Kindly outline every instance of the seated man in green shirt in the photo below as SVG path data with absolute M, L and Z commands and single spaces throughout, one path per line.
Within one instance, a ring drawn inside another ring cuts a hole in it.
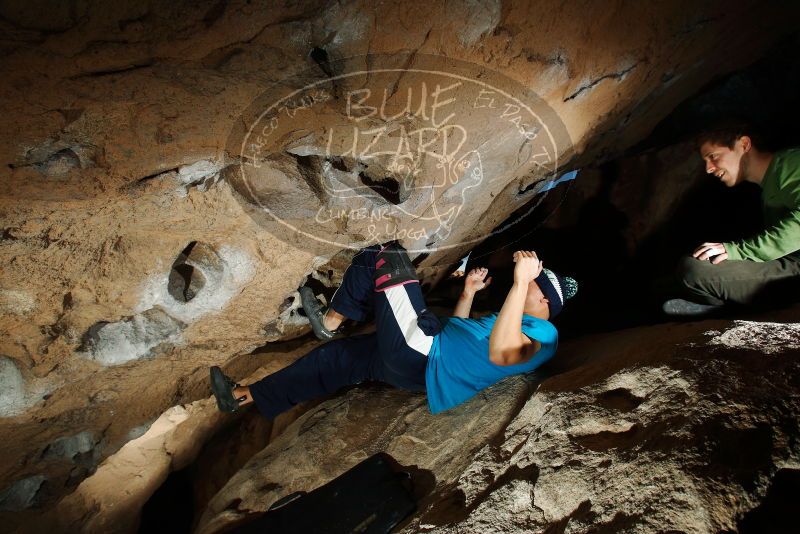
M 746 181 L 758 184 L 762 189 L 761 193 L 764 227 L 756 235 L 730 242 L 705 242 L 697 248 L 692 255 L 682 259 L 679 272 L 686 299 L 673 299 L 664 303 L 663 310 L 670 315 L 703 315 L 716 310 L 727 304 L 747 305 L 769 303 L 775 296 L 790 297 L 800 286 L 800 148 L 769 152 L 758 145 L 758 137 L 746 123 L 730 121 L 703 132 L 696 138 L 700 153 L 706 164 L 706 172 L 715 176 L 730 188 Z

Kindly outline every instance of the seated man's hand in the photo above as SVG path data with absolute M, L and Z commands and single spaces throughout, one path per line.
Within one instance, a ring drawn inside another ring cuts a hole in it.
M 516 264 L 514 271 L 514 282 L 525 286 L 538 277 L 542 270 L 543 264 L 533 251 L 516 251 L 513 255 L 513 260 Z
M 693 252 L 692 256 L 699 260 L 706 260 L 711 259 L 711 264 L 718 264 L 724 261 L 728 258 L 728 254 L 723 244 L 721 243 L 717 243 L 705 242 Z
M 473 294 L 489 286 L 492 280 L 491 276 L 487 277 L 488 273 L 488 268 L 475 268 L 470 270 L 466 277 L 464 288 L 465 291 Z

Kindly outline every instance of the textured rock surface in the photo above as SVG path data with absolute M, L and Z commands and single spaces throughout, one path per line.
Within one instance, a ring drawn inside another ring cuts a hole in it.
M 263 510 L 283 495 L 320 486 L 375 451 L 385 450 L 404 465 L 429 471 L 436 479 L 420 503 L 420 511 L 403 532 L 582 532 L 654 532 L 658 531 L 713 532 L 737 530 L 739 520 L 762 502 L 778 470 L 799 466 L 798 433 L 800 362 L 796 323 L 710 321 L 683 325 L 672 324 L 619 332 L 567 343 L 556 363 L 562 372 L 544 380 L 520 410 L 519 403 L 531 394 L 519 377 L 490 390 L 484 398 L 435 418 L 421 410 L 412 395 L 394 391 L 357 390 L 323 404 L 291 425 L 280 438 L 257 455 L 213 498 L 198 528 L 199 533 L 222 532 L 224 527 Z M 797 309 L 784 312 L 785 319 L 798 319 Z
M 208 500 L 247 459 L 263 447 L 309 406 L 300 405 L 270 422 L 253 412 L 244 417 L 220 414 L 212 397 L 169 408 L 156 419 L 130 431 L 125 445 L 98 465 L 98 444 L 94 435 L 86 432 L 56 440 L 44 452 L 41 462 L 74 464 L 68 484 L 77 488 L 44 515 L 27 509 L 41 500 L 40 490 L 46 478 L 38 476 L 22 480 L 0 495 L 0 510 L 20 512 L 5 524 L 9 531 L 32 534 L 42 532 L 128 533 L 137 531 L 143 505 L 164 482 L 171 472 L 181 470 L 196 461 L 202 478 L 197 484 L 197 507 L 202 510 Z M 263 366 L 246 381 L 251 382 L 288 364 L 309 348 L 307 344 L 300 344 L 284 354 L 249 356 Z M 231 373 L 241 373 L 241 362 L 234 362 Z M 207 446 L 209 436 L 219 436 Z M 241 435 L 244 430 L 258 434 Z M 173 510 L 173 514 L 180 514 L 182 510 Z
M 416 470 L 423 485 L 432 483 L 431 471 L 444 480 L 453 480 L 464 470 L 471 455 L 501 431 L 532 391 L 530 384 L 522 377 L 516 377 L 483 393 L 468 403 L 463 409 L 440 416 L 430 415 L 425 396 L 383 387 L 354 389 L 343 396 L 324 403 L 306 413 L 280 436 L 244 466 L 210 502 L 197 527 L 199 533 L 215 532 L 226 525 L 245 520 L 253 514 L 266 511 L 273 502 L 294 491 L 311 490 L 376 452 L 385 451 L 399 462 Z
M 332 60 L 365 53 L 419 52 L 461 59 L 501 73 L 542 97 L 561 118 L 575 148 L 576 164 L 612 154 L 640 139 L 678 102 L 714 76 L 752 61 L 796 20 L 788 5 L 673 2 L 668 4 L 526 2 L 379 4 L 364 2 L 286 2 L 263 7 L 246 2 L 85 2 L 55 6 L 48 2 L 4 2 L 0 8 L 0 107 L 6 126 L 0 132 L 0 158 L 5 186 L 0 194 L 0 260 L 4 264 L 0 290 L 0 352 L 3 356 L 0 380 L 11 385 L 1 402 L 0 492 L 47 478 L 34 493 L 43 505 L 69 491 L 103 459 L 170 407 L 207 396 L 207 365 L 224 363 L 269 341 L 294 337 L 308 331 L 296 317 L 295 289 L 310 275 L 324 286 L 341 275 L 346 255 L 336 248 L 318 254 L 264 232 L 224 170 L 226 142 L 242 113 L 267 85 L 297 68 L 315 68 L 320 79 L 327 77 L 319 49 Z M 483 168 L 500 170 L 491 188 L 470 191 L 470 209 L 448 240 L 485 233 L 531 197 L 531 168 L 505 169 L 509 147 L 489 145 L 482 157 Z M 288 151 L 275 155 L 275 166 L 292 165 L 272 187 L 305 200 L 303 156 Z M 78 454 L 88 465 L 76 465 L 73 458 L 41 460 L 55 441 L 89 431 L 95 448 Z M 422 262 L 422 273 L 433 282 L 463 250 L 434 253 Z M 15 503 L 32 504 L 21 490 Z M 242 377 L 256 366 L 241 363 Z M 472 125 L 493 132 L 496 124 Z

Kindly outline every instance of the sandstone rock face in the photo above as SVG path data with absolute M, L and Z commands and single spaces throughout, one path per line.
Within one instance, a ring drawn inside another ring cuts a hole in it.
M 211 501 L 197 532 L 220 532 L 295 490 L 316 488 L 374 452 L 384 449 L 405 466 L 427 470 L 436 478 L 420 502 L 420 511 L 402 532 L 565 532 L 735 531 L 742 517 L 761 504 L 778 470 L 797 468 L 800 452 L 795 437 L 798 431 L 800 360 L 798 324 L 740 321 L 666 325 L 592 337 L 563 346 L 557 375 L 544 379 L 520 410 L 519 402 L 531 395 L 519 377 L 488 390 L 485 397 L 436 417 L 423 412 L 410 394 L 394 391 L 355 390 L 306 414 L 252 460 Z M 797 318 L 796 309 L 785 315 Z
M 263 199 L 276 198 L 304 221 L 309 208 L 342 208 L 316 186 L 324 179 L 363 189 L 366 204 L 388 208 L 421 201 L 400 187 L 408 172 L 378 158 L 372 163 L 345 153 L 320 155 L 331 124 L 351 125 L 341 105 L 349 86 L 333 84 L 326 107 L 291 111 L 301 114 L 260 159 L 255 191 L 238 181 L 234 169 L 246 159 L 228 149 L 232 134 L 246 127 L 259 96 L 292 73 L 305 73 L 304 83 L 329 82 L 343 58 L 391 57 L 403 50 L 401 68 L 411 69 L 415 55 L 452 58 L 539 96 L 571 141 L 558 166 L 574 165 L 614 153 L 640 139 L 673 106 L 712 77 L 751 61 L 792 25 L 792 7 L 742 3 L 734 7 L 676 2 L 651 6 L 618 2 L 590 5 L 555 2 L 331 3 L 312 0 L 261 7 L 244 1 L 194 3 L 90 2 L 54 7 L 48 2 L 5 2 L 0 9 L 0 107 L 6 126 L 0 133 L 0 152 L 6 185 L 0 197 L 3 226 L 0 235 L 0 384 L 6 385 L 0 399 L 0 481 L 7 509 L 54 502 L 170 407 L 207 396 L 207 366 L 228 363 L 248 376 L 257 364 L 234 359 L 268 342 L 290 339 L 308 331 L 297 313 L 296 288 L 311 278 L 322 287 L 336 283 L 352 251 L 336 244 L 311 250 L 303 240 L 264 222 Z M 435 283 L 467 247 L 464 240 L 482 237 L 533 196 L 536 184 L 556 169 L 537 165 L 531 146 L 503 143 L 517 125 L 511 116 L 488 121 L 461 108 L 480 148 L 452 161 L 437 201 L 462 208 L 456 225 L 450 218 L 429 257 L 420 255 L 422 276 Z M 369 238 L 368 227 L 349 220 L 320 230 L 356 241 Z M 405 85 L 421 81 L 397 78 L 389 111 L 404 111 Z M 382 122 L 394 132 L 420 117 L 412 113 Z M 433 210 L 423 203 L 408 211 L 410 219 Z M 59 448 L 77 451 L 74 455 L 46 456 Z M 480 186 L 461 178 L 485 176 Z M 61 440 L 84 435 L 67 448 Z
M 309 406 L 299 405 L 270 422 L 255 413 L 233 415 L 220 413 L 213 398 L 203 399 L 169 408 L 155 420 L 131 430 L 123 447 L 100 463 L 98 441 L 96 435 L 86 432 L 57 440 L 43 453 L 41 462 L 58 465 L 66 463 L 75 465 L 67 482 L 74 490 L 45 513 L 25 509 L 35 505 L 46 479 L 42 476 L 26 478 L 12 486 L 0 495 L 0 509 L 18 512 L 6 525 L 8 530 L 22 533 L 57 532 L 128 533 L 137 531 L 143 505 L 164 482 L 172 471 L 180 471 L 195 462 L 202 476 L 198 483 L 197 507 L 202 510 L 208 500 L 242 464 L 298 417 Z M 246 380 L 250 383 L 287 365 L 308 349 L 308 343 L 302 343 L 282 355 L 248 356 L 250 360 L 257 359 L 262 367 Z M 240 373 L 248 366 L 235 361 L 232 372 Z M 206 441 L 211 436 L 217 437 L 206 446 Z M 244 428 L 252 434 L 238 434 Z M 231 434 L 241 439 L 225 439 Z M 180 514 L 182 510 L 173 510 L 173 514 Z
M 387 388 L 357 388 L 341 397 L 324 403 L 304 415 L 248 463 L 210 501 L 196 530 L 201 533 L 216 532 L 228 525 L 240 522 L 259 512 L 265 512 L 274 501 L 295 491 L 308 491 L 329 480 L 371 455 L 381 451 L 387 452 L 402 464 L 422 470 L 422 483 L 432 484 L 433 473 L 442 480 L 453 480 L 464 470 L 471 455 L 501 431 L 531 392 L 530 384 L 519 376 L 476 397 L 462 409 L 443 416 L 433 416 L 428 412 L 426 396 Z
M 506 440 L 498 447 L 488 448 L 478 455 L 458 482 L 470 511 L 468 517 L 453 525 L 436 528 L 430 532 L 526 532 L 541 530 L 555 524 L 569 525 L 569 531 L 580 532 L 604 526 L 612 531 L 653 532 L 665 527 L 686 532 L 713 532 L 736 529 L 738 519 L 761 502 L 777 469 L 796 465 L 798 450 L 785 450 L 782 444 L 791 440 L 791 432 L 781 431 L 791 420 L 798 406 L 791 400 L 796 367 L 787 376 L 785 368 L 766 373 L 754 384 L 719 383 L 720 373 L 751 374 L 750 365 L 716 361 L 699 363 L 698 368 L 679 370 L 666 366 L 627 369 L 598 384 L 569 393 L 542 394 L 530 402 L 506 431 Z M 734 407 L 752 402 L 757 406 L 769 401 L 775 412 L 749 414 Z M 774 379 L 784 386 L 774 390 Z

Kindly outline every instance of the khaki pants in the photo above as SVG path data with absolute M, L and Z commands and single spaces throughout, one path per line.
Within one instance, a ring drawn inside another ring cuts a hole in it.
M 678 270 L 680 280 L 689 300 L 705 304 L 720 305 L 726 303 L 749 305 L 758 305 L 795 302 L 800 300 L 800 258 L 789 256 L 766 262 L 742 261 L 727 260 L 717 265 L 688 256 L 681 259 Z

